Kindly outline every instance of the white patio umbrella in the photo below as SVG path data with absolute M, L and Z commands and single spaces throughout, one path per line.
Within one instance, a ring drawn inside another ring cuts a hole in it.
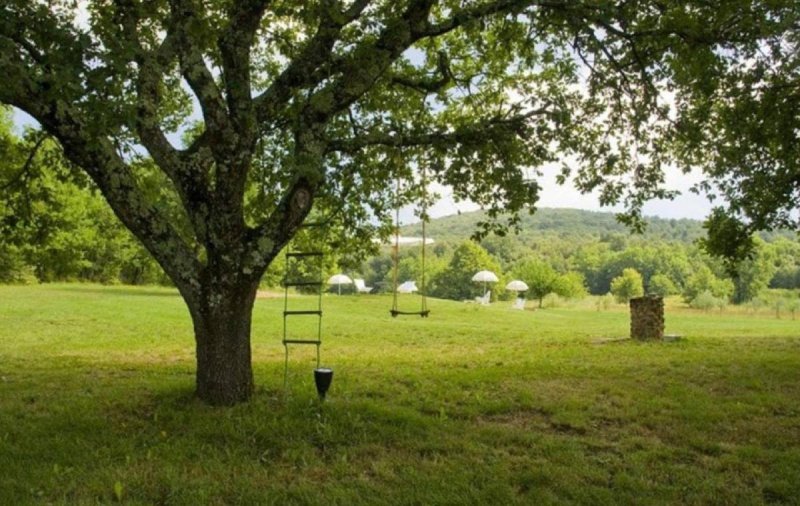
M 497 276 L 492 272 L 487 270 L 483 270 L 476 273 L 472 278 L 473 282 L 484 282 L 484 297 L 486 294 L 486 284 L 492 282 L 498 282 L 499 280 Z
M 517 298 L 512 305 L 512 309 L 524 309 L 525 302 L 523 298 L 520 297 L 519 292 L 523 292 L 529 289 L 528 285 L 524 282 L 520 280 L 512 280 L 505 286 L 506 290 L 513 291 L 517 292 Z
M 415 281 L 405 281 L 397 287 L 397 293 L 412 293 L 418 291 L 418 287 L 416 285 Z
M 528 290 L 528 285 L 524 282 L 520 280 L 512 280 L 505 286 L 506 290 L 520 292 Z
M 338 294 L 341 295 L 341 285 L 352 284 L 353 282 L 351 278 L 344 274 L 337 274 L 332 276 L 332 277 L 328 279 L 327 283 L 331 285 L 337 285 L 338 290 Z

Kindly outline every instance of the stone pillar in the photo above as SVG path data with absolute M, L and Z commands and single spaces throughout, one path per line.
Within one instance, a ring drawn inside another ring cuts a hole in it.
M 663 298 L 658 296 L 651 295 L 643 297 L 630 299 L 631 322 L 631 339 L 646 340 L 662 339 L 664 332 L 664 307 Z

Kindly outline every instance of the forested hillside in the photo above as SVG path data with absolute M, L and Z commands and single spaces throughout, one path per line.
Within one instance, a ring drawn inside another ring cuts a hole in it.
M 505 282 L 513 278 L 523 279 L 530 287 L 526 295 L 542 302 L 545 297 L 555 295 L 565 298 L 575 298 L 586 294 L 603 295 L 610 293 L 620 302 L 645 292 L 666 295 L 681 294 L 688 303 L 704 308 L 720 306 L 729 303 L 765 303 L 766 288 L 793 290 L 800 288 L 800 243 L 796 234 L 788 231 L 764 233 L 756 237 L 755 256 L 740 264 L 736 274 L 728 273 L 720 261 L 705 254 L 696 241 L 705 235 L 701 221 L 648 218 L 645 232 L 636 235 L 617 221 L 614 214 L 570 209 L 540 209 L 535 214 L 522 217 L 518 233 L 511 231 L 503 237 L 490 235 L 478 243 L 468 240 L 485 216 L 481 211 L 431 220 L 427 227 L 428 236 L 435 239 L 435 244 L 428 247 L 425 268 L 427 291 L 430 295 L 454 299 L 468 299 L 481 293 L 482 287 L 470 280 L 472 274 L 483 269 L 493 270 L 502 280 L 493 286 L 493 297 L 510 297 L 515 294 L 504 293 Z M 388 248 L 361 268 L 369 283 L 386 289 L 391 288 L 393 262 Z M 422 283 L 421 252 L 419 247 L 401 248 L 398 266 L 398 279 L 414 279 Z M 419 224 L 403 227 L 403 235 L 420 235 Z M 796 305 L 797 293 L 786 292 L 778 295 L 787 297 L 787 306 Z M 774 291 L 768 298 L 776 298 Z
M 508 232 L 523 244 L 530 244 L 546 236 L 551 235 L 580 242 L 598 240 L 614 234 L 630 236 L 631 232 L 627 227 L 616 220 L 615 214 L 606 212 L 597 212 L 574 209 L 539 208 L 534 215 L 522 214 L 519 233 Z M 641 239 L 690 242 L 702 236 L 704 232 L 701 221 L 685 219 L 665 219 L 653 217 L 647 219 L 647 228 Z M 478 223 L 487 219 L 485 213 L 477 211 L 448 216 L 431 220 L 427 227 L 430 236 L 445 240 L 460 240 L 473 234 L 477 229 Z M 403 228 L 408 234 L 419 234 L 420 225 L 411 225 Z
M 540 208 L 532 215 L 522 214 L 518 233 L 511 231 L 507 234 L 524 244 L 532 244 L 544 237 L 554 236 L 579 242 L 603 240 L 616 235 L 623 236 L 631 240 L 692 242 L 704 236 L 705 232 L 701 221 L 689 219 L 668 219 L 656 217 L 646 217 L 647 226 L 643 234 L 635 234 L 626 226 L 618 221 L 615 214 L 610 212 L 600 212 L 563 208 Z M 427 226 L 427 231 L 430 236 L 449 241 L 470 237 L 478 228 L 478 223 L 487 219 L 483 211 L 475 211 L 432 219 Z M 771 241 L 778 237 L 793 238 L 793 233 L 786 231 L 766 232 L 759 234 L 764 240 Z M 417 235 L 421 232 L 419 223 L 403 227 L 403 234 Z

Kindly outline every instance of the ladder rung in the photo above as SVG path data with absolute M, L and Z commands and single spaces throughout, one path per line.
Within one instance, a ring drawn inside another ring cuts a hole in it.
M 292 281 L 288 282 L 284 281 L 283 286 L 287 287 L 310 286 L 320 286 L 324 283 L 317 281 Z
M 284 345 L 289 344 L 310 344 L 319 345 L 321 344 L 321 340 L 314 340 L 292 339 L 284 339 L 283 342 Z
M 319 251 L 313 251 L 309 252 L 290 252 L 286 253 L 287 258 L 288 257 L 316 257 L 323 256 L 323 252 Z
M 321 317 L 322 315 L 322 311 L 320 310 L 286 310 L 288 311 L 284 311 L 284 316 L 293 315 L 317 315 Z

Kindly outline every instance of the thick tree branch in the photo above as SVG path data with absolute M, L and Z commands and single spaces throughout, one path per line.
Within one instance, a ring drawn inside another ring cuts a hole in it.
M 22 167 L 10 179 L 0 186 L 0 191 L 5 191 L 13 187 L 29 175 L 36 155 L 43 144 L 49 137 L 47 134 L 41 134 L 34 145 L 31 149 Z
M 205 124 L 210 136 L 208 146 L 214 147 L 215 157 L 224 160 L 233 156 L 236 149 L 236 139 L 235 130 L 230 122 L 224 97 L 204 59 L 202 48 L 205 44 L 193 35 L 192 24 L 200 22 L 202 9 L 192 0 L 170 0 L 171 16 L 168 32 L 175 40 L 176 52 L 178 56 L 180 71 L 200 104 Z
M 114 212 L 127 227 L 132 230 L 173 280 L 187 300 L 196 298 L 202 266 L 189 246 L 184 242 L 168 220 L 145 199 L 130 169 L 118 155 L 112 142 L 106 138 L 97 137 L 88 126 L 90 122 L 81 116 L 74 106 L 46 92 L 46 87 L 41 86 L 26 63 L 18 56 L 5 52 L 0 58 L 0 73 L 15 80 L 15 86 L 0 87 L 0 102 L 7 103 L 19 108 L 34 117 L 50 135 L 58 139 L 68 159 L 85 170 L 101 191 Z
M 175 37 L 180 70 L 200 104 L 205 122 L 205 131 L 188 150 L 193 159 L 203 161 L 205 153 L 212 153 L 215 170 L 213 191 L 209 189 L 210 204 L 198 206 L 197 211 L 201 214 L 205 243 L 206 247 L 216 250 L 221 248 L 223 244 L 241 235 L 245 228 L 243 212 L 243 196 L 256 136 L 256 128 L 243 128 L 233 120 L 237 115 L 229 111 L 224 97 L 205 61 L 203 49 L 208 43 L 198 36 L 197 26 L 203 24 L 203 9 L 193 0 L 170 0 L 171 14 L 170 31 Z M 249 72 L 249 62 L 237 62 L 234 73 Z M 243 100 L 248 91 L 235 91 L 236 98 L 230 97 L 232 101 Z M 235 55 L 249 58 L 249 49 L 243 53 Z
M 422 35 L 424 37 L 436 37 L 452 31 L 470 22 L 498 14 L 519 11 L 527 7 L 538 5 L 544 7 L 555 7 L 560 9 L 566 7 L 568 4 L 562 1 L 555 1 L 549 2 L 525 0 L 501 0 L 492 2 L 486 2 L 471 8 L 459 10 L 453 13 L 446 19 L 434 24 L 429 24 Z
M 167 74 L 176 57 L 176 38 L 174 33 L 168 33 L 156 50 L 148 50 L 143 47 L 137 29 L 139 22 L 137 6 L 129 0 L 117 2 L 118 9 L 117 13 L 123 30 L 123 35 L 134 52 L 134 58 L 139 70 L 136 84 L 137 92 L 137 105 L 135 122 L 140 141 L 150 154 L 155 162 L 171 180 L 176 189 L 199 240 L 204 241 L 209 200 L 207 176 L 209 167 L 205 164 L 197 163 L 196 158 L 185 152 L 181 152 L 174 148 L 165 135 L 160 125 L 161 120 L 159 109 L 162 99 L 163 76 Z
M 45 64 L 45 57 L 35 46 L 35 45 L 26 39 L 22 33 L 16 33 L 9 35 L 4 35 L 24 49 L 33 60 L 35 62 L 41 65 Z
M 256 121 L 252 99 L 250 53 L 258 29 L 262 18 L 270 0 L 238 0 L 233 3 L 229 13 L 229 22 L 218 42 L 222 58 L 223 77 L 228 103 L 228 107 L 237 126 L 237 130 L 247 132 L 250 136 L 254 136 L 256 132 Z
M 336 114 L 344 111 L 367 92 L 401 54 L 424 35 L 429 26 L 428 16 L 436 0 L 412 0 L 399 17 L 387 21 L 385 26 L 372 43 L 365 43 L 353 49 L 346 58 L 339 59 L 336 68 L 331 72 L 339 77 L 315 93 L 306 101 L 301 125 L 319 125 L 327 122 Z
M 439 74 L 439 78 L 427 77 L 421 78 L 415 77 L 411 77 L 395 73 L 390 74 L 389 79 L 391 83 L 410 88 L 425 94 L 432 93 L 436 93 L 446 88 L 454 79 L 453 75 L 450 68 L 446 52 L 440 51 L 438 55 L 437 70 Z
M 369 58 L 367 68 L 352 61 L 341 70 L 350 78 L 344 85 L 341 80 L 314 95 L 308 100 L 305 112 L 295 125 L 295 148 L 294 161 L 297 177 L 272 214 L 257 228 L 249 230 L 247 236 L 247 257 L 251 265 L 248 270 L 259 275 L 277 253 L 294 234 L 313 205 L 313 198 L 317 188 L 322 182 L 322 162 L 326 148 L 324 138 L 320 135 L 321 127 L 333 114 L 344 109 L 364 92 L 415 39 L 414 34 L 420 33 L 427 24 L 427 16 L 434 0 L 417 0 L 410 3 L 401 18 L 389 23 L 373 44 L 362 48 L 361 55 Z M 334 42 L 342 27 L 361 12 L 368 2 L 365 1 L 347 15 L 335 9 L 323 16 L 316 35 L 304 50 L 311 62 L 298 57 L 258 100 L 259 113 L 269 116 L 279 97 L 288 97 L 299 83 L 307 83 L 318 67 L 329 61 Z M 333 98 L 334 102 L 325 102 L 329 98 Z
M 160 118 L 158 111 L 161 101 L 161 93 L 162 77 L 166 71 L 174 41 L 174 37 L 168 34 L 155 55 L 143 47 L 136 28 L 140 21 L 137 12 L 137 5 L 130 0 L 117 1 L 119 21 L 122 27 L 122 35 L 133 50 L 134 58 L 139 70 L 136 86 L 137 92 L 136 129 L 144 146 L 150 153 L 154 160 L 178 186 L 181 182 L 177 172 L 180 162 L 177 151 L 170 144 L 160 126 Z
M 258 227 L 249 230 L 245 239 L 245 250 L 248 255 L 244 258 L 245 272 L 256 278 L 260 277 L 272 260 L 296 233 L 309 213 L 312 207 L 315 193 L 314 186 L 305 178 L 299 177 L 294 182 L 273 211 Z
M 357 0 L 344 12 L 337 10 L 338 2 L 329 2 L 315 34 L 301 51 L 267 89 L 256 100 L 257 118 L 260 124 L 269 124 L 274 122 L 279 112 L 297 91 L 320 82 L 328 76 L 330 72 L 319 71 L 330 65 L 334 60 L 332 50 L 343 28 L 348 24 L 358 19 L 371 0 Z
M 383 132 L 374 129 L 357 137 L 348 138 L 332 139 L 327 142 L 329 152 L 338 152 L 353 154 L 365 148 L 372 146 L 380 146 L 397 148 L 427 146 L 444 149 L 457 145 L 467 143 L 473 144 L 490 140 L 498 135 L 521 135 L 525 133 L 527 121 L 532 117 L 550 114 L 551 110 L 547 106 L 526 113 L 508 117 L 497 117 L 477 123 L 460 127 L 454 130 L 442 130 L 419 133 L 413 132 Z

